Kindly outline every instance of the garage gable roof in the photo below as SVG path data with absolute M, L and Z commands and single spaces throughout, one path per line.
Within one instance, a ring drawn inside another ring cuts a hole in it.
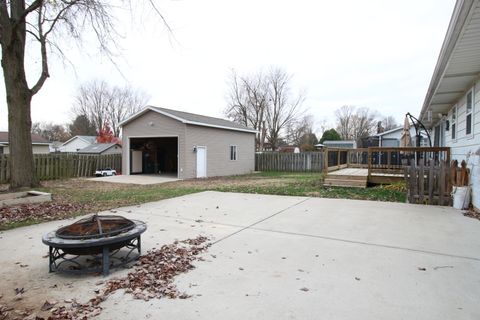
M 186 124 L 202 126 L 237 131 L 245 132 L 250 133 L 256 133 L 257 131 L 253 129 L 246 127 L 242 125 L 228 120 L 206 116 L 175 110 L 151 106 L 148 106 L 143 109 L 137 113 L 130 117 L 120 123 L 121 127 L 139 117 L 145 113 L 149 111 L 153 111 L 181 122 Z

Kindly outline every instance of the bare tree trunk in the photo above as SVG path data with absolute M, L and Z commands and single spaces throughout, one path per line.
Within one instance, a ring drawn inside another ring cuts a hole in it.
M 11 174 L 10 189 L 16 189 L 23 187 L 34 187 L 38 185 L 38 181 L 35 176 L 31 135 L 31 104 L 32 94 L 27 83 L 23 65 L 24 61 L 24 45 L 17 40 L 11 42 L 9 46 L 2 48 L 2 65 L 7 96 L 8 114 L 8 119 L 10 160 L 10 172 Z

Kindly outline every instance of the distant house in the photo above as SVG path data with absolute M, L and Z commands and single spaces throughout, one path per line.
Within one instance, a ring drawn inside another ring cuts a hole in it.
M 86 148 L 86 147 L 95 143 L 96 143 L 96 136 L 88 136 L 78 135 L 73 137 L 65 142 L 58 148 L 60 152 L 77 152 L 82 149 Z
M 121 154 L 122 152 L 122 147 L 120 144 L 116 143 L 96 143 L 88 146 L 82 149 L 77 152 L 79 154 L 94 154 L 98 155 L 115 154 Z
M 378 145 L 380 147 L 400 147 L 400 140 L 402 136 L 403 132 L 403 126 L 399 127 L 395 128 L 375 135 L 374 137 L 378 138 Z M 410 128 L 411 146 L 416 146 L 416 131 L 414 126 L 411 126 Z M 428 147 L 429 143 L 428 138 L 421 133 L 420 142 L 420 147 Z M 377 139 L 374 139 L 375 142 Z
M 323 141 L 323 147 L 328 148 L 344 148 L 353 149 L 357 148 L 357 144 L 356 141 L 352 140 L 327 140 Z
M 46 154 L 50 153 L 50 142 L 44 138 L 39 135 L 35 134 L 31 134 L 32 142 L 32 150 L 34 154 Z M 8 154 L 10 153 L 9 149 L 9 145 L 8 132 L 0 132 L 0 154 Z
M 279 152 L 288 153 L 300 153 L 300 148 L 296 146 L 290 146 L 286 145 L 288 146 L 280 146 L 278 149 Z
M 55 152 L 53 153 L 60 152 L 60 149 L 63 143 L 59 141 L 54 141 L 50 143 L 50 152 Z

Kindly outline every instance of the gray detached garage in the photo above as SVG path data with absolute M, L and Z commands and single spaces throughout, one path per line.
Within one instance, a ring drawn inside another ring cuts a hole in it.
M 227 120 L 199 115 L 170 109 L 149 106 L 122 122 L 123 148 L 122 163 L 124 174 L 159 174 L 178 177 L 182 179 L 245 174 L 254 171 L 255 141 L 255 130 Z

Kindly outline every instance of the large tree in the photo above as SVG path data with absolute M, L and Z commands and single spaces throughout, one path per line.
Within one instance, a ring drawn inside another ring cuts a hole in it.
M 86 116 L 97 132 L 104 126 L 105 122 L 108 122 L 115 137 L 120 136 L 120 128 L 119 123 L 145 106 L 149 98 L 143 91 L 127 86 L 122 87 L 111 85 L 103 80 L 94 80 L 81 85 L 74 100 L 74 104 L 72 111 L 75 117 L 82 116 Z
M 75 136 L 79 135 L 94 136 L 96 135 L 97 131 L 95 127 L 90 121 L 86 115 L 82 114 L 75 117 L 75 119 L 68 126 L 69 132 L 72 137 Z
M 343 106 L 335 111 L 335 115 L 337 119 L 337 130 L 341 137 L 346 140 L 356 140 L 370 136 L 376 132 L 377 124 L 376 117 L 377 119 L 377 113 L 367 108 L 358 108 L 354 106 Z
M 303 144 L 312 144 L 312 145 L 316 144 L 316 136 L 314 133 L 314 119 L 313 115 L 308 114 L 292 122 L 287 126 L 286 131 L 286 138 L 288 142 L 293 145 L 300 146 Z M 312 138 L 315 136 L 315 139 Z
M 63 125 L 50 123 L 43 123 L 37 122 L 32 124 L 32 133 L 37 134 L 43 137 L 49 141 L 55 141 L 64 142 L 68 140 L 71 136 Z
M 268 104 L 268 84 L 265 77 L 262 72 L 251 75 L 238 75 L 233 69 L 229 81 L 230 89 L 227 107 L 225 111 L 226 115 L 234 121 L 257 130 L 256 139 L 256 146 L 257 150 L 263 150 L 263 145 L 265 141 L 266 131 L 266 111 Z
M 381 124 L 382 128 L 386 131 L 394 129 L 400 126 L 400 125 L 397 121 L 393 116 L 386 116 L 381 119 Z
M 101 49 L 108 53 L 109 44 L 114 40 L 117 33 L 113 22 L 113 1 L 98 0 L 0 0 L 0 43 L 2 51 L 2 64 L 8 110 L 8 121 L 11 158 L 10 167 L 11 178 L 10 183 L 11 189 L 36 186 L 38 182 L 35 176 L 35 172 L 31 142 L 31 103 L 33 96 L 39 92 L 49 75 L 48 53 L 55 48 L 61 54 L 65 38 L 70 36 L 74 39 L 78 39 L 86 32 L 93 29 L 93 33 L 97 38 Z M 40 70 L 32 84 L 27 83 L 27 67 L 35 64 L 28 64 L 27 57 L 33 57 L 37 56 L 41 62 Z M 148 0 L 153 6 L 154 0 Z
M 322 144 L 325 141 L 340 140 L 342 139 L 340 135 L 336 130 L 332 128 L 333 129 L 325 130 L 319 142 Z
M 230 91 L 227 107 L 225 113 L 229 118 L 242 124 L 253 128 L 258 131 L 256 140 L 257 150 L 263 150 L 263 145 L 267 140 L 274 151 L 278 146 L 282 136 L 286 134 L 287 128 L 300 119 L 304 112 L 303 106 L 304 96 L 302 93 L 296 93 L 292 91 L 291 84 L 292 76 L 282 69 L 278 68 L 272 68 L 266 73 L 261 72 L 251 75 L 239 76 L 233 72 L 230 81 Z

